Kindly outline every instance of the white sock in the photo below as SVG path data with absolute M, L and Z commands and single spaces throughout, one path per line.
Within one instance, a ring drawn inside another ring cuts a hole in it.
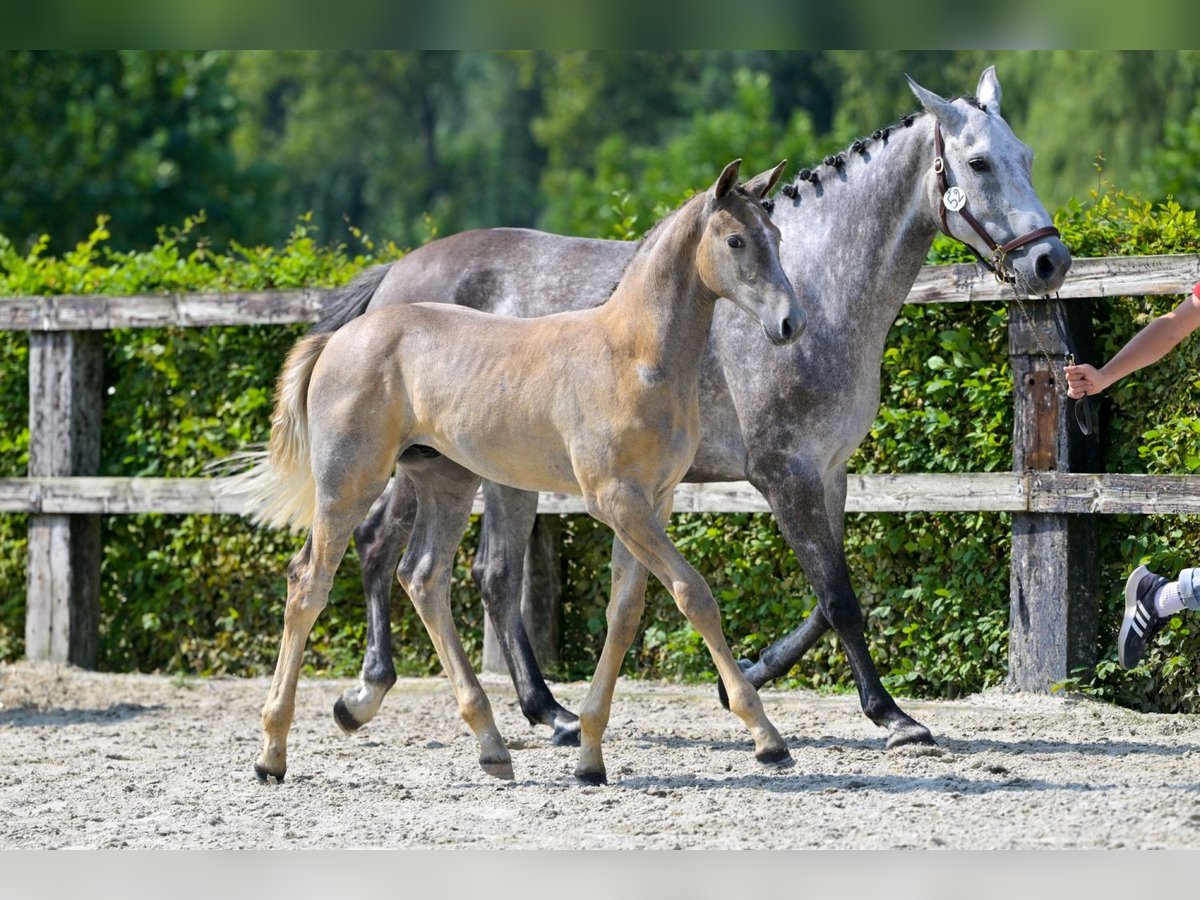
M 1157 614 L 1161 616 L 1170 616 L 1183 610 L 1184 606 L 1177 581 L 1172 581 L 1162 586 L 1156 593 L 1153 599 L 1153 605 Z

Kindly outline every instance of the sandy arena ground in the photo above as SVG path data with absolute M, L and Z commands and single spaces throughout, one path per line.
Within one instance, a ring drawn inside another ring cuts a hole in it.
M 1141 714 L 1089 701 L 991 692 L 955 702 L 901 702 L 907 711 L 931 728 L 940 746 L 883 751 L 883 734 L 861 714 L 855 697 L 764 690 L 765 708 L 791 747 L 796 766 L 778 772 L 759 767 L 741 722 L 718 706 L 712 688 L 621 681 L 604 747 L 611 784 L 584 788 L 571 777 L 576 750 L 549 745 L 548 730 L 527 725 L 506 679 L 483 678 L 514 757 L 516 781 L 498 782 L 477 768 L 477 745 L 460 719 L 448 685 L 441 679 L 404 680 L 392 691 L 374 722 L 352 737 L 339 731 L 329 710 L 347 681 L 301 680 L 285 784 L 260 785 L 251 771 L 260 747 L 259 713 L 268 681 L 97 674 L 64 667 L 24 664 L 0 667 L 0 848 L 389 848 L 422 847 L 531 848 L 1200 848 L 1200 718 Z M 567 705 L 577 709 L 587 686 L 567 683 L 554 688 Z

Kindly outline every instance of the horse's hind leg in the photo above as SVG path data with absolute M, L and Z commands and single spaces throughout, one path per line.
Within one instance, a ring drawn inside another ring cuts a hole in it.
M 488 774 L 505 779 L 513 778 L 511 757 L 495 724 L 489 701 L 477 679 L 452 620 L 449 599 L 449 588 L 456 549 L 467 526 L 472 502 L 479 485 L 479 478 L 444 457 L 420 458 L 400 459 L 414 483 L 418 500 L 416 518 L 411 537 L 398 569 L 397 576 L 410 597 L 429 634 L 455 693 L 460 713 L 480 743 L 480 765 Z
M 356 731 L 375 716 L 387 692 L 396 681 L 392 650 L 390 605 L 392 585 L 400 558 L 411 533 L 416 509 L 416 495 L 412 483 L 402 471 L 398 470 L 388 487 L 375 503 L 367 517 L 355 530 L 355 541 L 359 551 L 367 610 L 367 645 L 358 685 L 347 689 L 334 704 L 334 718 L 346 733 Z
M 525 555 L 536 514 L 538 494 L 484 482 L 485 506 L 480 541 L 472 572 L 515 686 L 522 711 L 531 723 L 548 725 L 554 729 L 552 740 L 555 745 L 579 745 L 579 725 L 577 717 L 558 703 L 546 684 L 526 631 L 520 608 Z

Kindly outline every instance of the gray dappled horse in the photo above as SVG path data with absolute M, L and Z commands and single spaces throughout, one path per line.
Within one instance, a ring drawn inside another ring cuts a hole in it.
M 704 640 L 729 693 L 729 706 L 749 728 L 760 763 L 786 765 L 791 757 L 721 633 L 719 609 L 703 577 L 687 563 L 665 533 L 674 492 L 700 442 L 699 372 L 718 298 L 729 298 L 758 328 L 757 353 L 794 340 L 804 328 L 805 313 L 780 264 L 779 233 L 761 203 L 785 164 L 738 186 L 735 160 L 709 190 L 694 197 L 656 227 L 636 250 L 607 303 L 533 319 L 499 316 L 443 304 L 410 304 L 363 315 L 337 331 L 312 334 L 293 348 L 279 381 L 269 449 L 241 457 L 251 464 L 232 480 L 230 493 L 244 495 L 249 514 L 270 524 L 309 527 L 308 539 L 288 566 L 288 593 L 279 659 L 262 716 L 264 747 L 254 770 L 262 780 L 283 778 L 296 686 L 305 644 L 353 533 L 386 485 L 397 461 L 418 495 L 415 523 L 397 574 L 430 634 L 464 717 L 480 744 L 480 766 L 492 776 L 513 778 L 512 760 L 452 621 L 448 591 L 455 555 L 482 477 L 523 488 L 581 494 L 589 513 L 614 529 L 613 587 L 605 645 L 580 716 L 580 753 L 575 775 L 588 784 L 607 781 L 600 746 L 621 664 L 643 612 L 646 568 L 660 580 Z
M 859 141 L 815 170 L 806 170 L 776 198 L 773 219 L 783 234 L 782 263 L 791 280 L 816 298 L 805 338 L 784 352 L 761 354 L 761 331 L 726 307 L 719 308 L 701 373 L 702 442 L 685 482 L 748 480 L 763 493 L 818 598 L 819 606 L 794 631 L 767 648 L 746 673 L 756 687 L 787 672 L 830 627 L 845 646 L 865 715 L 887 730 L 886 746 L 933 741 L 929 731 L 902 711 L 881 683 L 864 637 L 864 619 L 850 579 L 843 546 L 846 462 L 870 429 L 880 402 L 880 366 L 886 338 L 940 228 L 993 261 L 1022 293 L 1042 295 L 1060 287 L 1071 261 L 1031 183 L 1032 154 L 1000 115 L 1001 88 L 992 67 L 980 77 L 975 97 L 948 101 L 910 82 L 925 111 Z M 418 249 L 394 264 L 370 269 L 348 288 L 317 329 L 334 330 L 365 311 L 421 300 L 437 300 L 519 317 L 596 304 L 606 297 L 637 247 L 629 243 L 564 237 L 520 229 L 489 229 L 450 236 Z M 542 678 L 521 621 L 519 605 L 523 556 L 536 511 L 537 496 L 485 481 L 486 504 L 480 545 L 473 571 L 528 719 L 552 726 L 556 743 L 574 742 L 576 717 L 557 703 Z M 349 732 L 369 720 L 395 679 L 390 646 L 389 603 L 391 580 L 412 525 L 415 492 L 405 478 L 399 476 L 356 533 L 368 601 L 368 646 L 359 684 L 335 703 L 335 718 Z

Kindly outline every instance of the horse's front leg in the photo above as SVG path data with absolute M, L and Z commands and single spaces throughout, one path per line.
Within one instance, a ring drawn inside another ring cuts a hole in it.
M 864 713 L 878 725 L 887 729 L 887 749 L 907 743 L 934 743 L 930 730 L 903 712 L 882 684 L 866 643 L 864 615 L 849 578 L 840 524 L 831 522 L 831 507 L 844 517 L 845 478 L 844 469 L 831 475 L 841 481 L 830 488 L 834 495 L 830 497 L 822 477 L 803 464 L 795 461 L 788 465 L 754 469 L 750 479 L 767 498 L 785 539 L 790 544 L 818 598 L 819 607 L 806 622 L 765 650 L 758 661 L 745 671 L 751 683 L 759 686 L 787 672 L 830 626 L 834 629 L 842 643 L 850 663 Z
M 335 702 L 333 716 L 341 728 L 348 733 L 358 730 L 376 715 L 386 694 L 397 680 L 392 651 L 390 605 L 392 587 L 400 558 L 411 534 L 416 508 L 416 496 L 411 480 L 398 468 L 387 488 L 374 503 L 366 519 L 355 529 L 354 538 L 359 551 L 363 585 L 367 608 L 367 645 L 358 685 L 347 689 Z
M 528 637 L 521 611 L 521 599 L 525 556 L 536 515 L 538 497 L 536 493 L 518 490 L 484 481 L 485 510 L 481 527 L 480 541 L 472 572 L 517 692 L 522 711 L 530 723 L 548 725 L 553 729 L 552 742 L 556 745 L 577 746 L 579 742 L 578 717 L 558 703 L 546 683 Z

